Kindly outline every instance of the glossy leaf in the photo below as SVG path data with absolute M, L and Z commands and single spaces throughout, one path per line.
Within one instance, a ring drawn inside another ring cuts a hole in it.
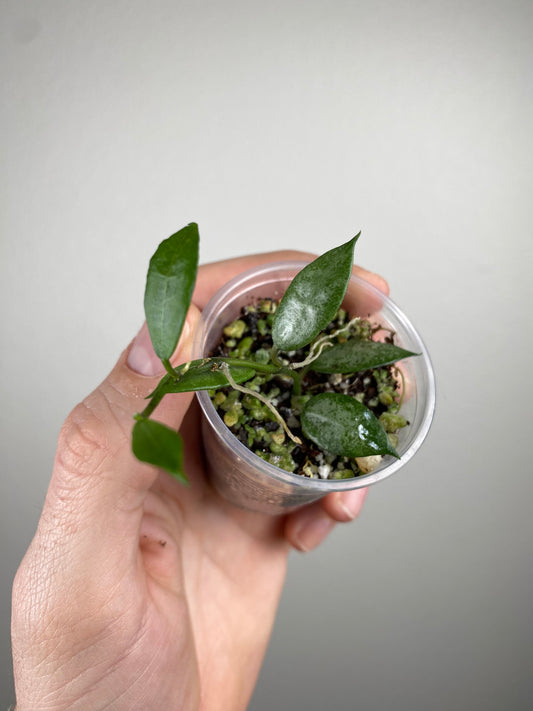
M 192 296 L 198 265 L 199 239 L 198 225 L 191 223 L 161 243 L 152 257 L 149 264 L 144 301 L 146 320 L 154 349 L 160 360 L 168 360 L 172 356 L 180 336 Z
M 183 442 L 179 434 L 165 425 L 154 420 L 141 418 L 135 422 L 132 435 L 132 451 L 139 460 L 148 463 L 165 470 L 183 483 L 189 483 L 183 469 Z
M 166 375 L 160 382 L 155 390 L 150 396 L 193 391 L 213 389 L 229 385 L 228 381 L 219 366 L 223 358 L 212 358 L 207 361 L 203 359 L 192 361 L 186 372 L 181 375 L 179 380 L 173 379 L 170 375 Z M 247 366 L 230 365 L 230 372 L 235 382 L 239 383 L 247 381 L 254 377 L 256 371 Z
M 350 396 L 334 393 L 322 393 L 312 398 L 306 403 L 301 416 L 301 423 L 304 434 L 322 449 L 330 453 L 354 458 L 382 454 L 390 454 L 399 458 L 398 454 L 389 441 L 386 432 L 374 414 L 365 406 Z
M 319 357 L 311 363 L 310 368 L 316 372 L 327 373 L 353 373 L 394 363 L 400 360 L 417 354 L 388 343 L 370 341 L 357 338 L 352 338 L 342 343 L 336 344 L 329 348 L 325 349 Z
M 352 271 L 354 245 L 360 234 L 342 245 L 327 252 L 313 261 L 295 276 L 281 300 L 275 316 L 272 333 L 274 345 L 280 350 L 289 351 L 298 349 L 308 344 L 325 328 L 335 315 L 343 300 Z

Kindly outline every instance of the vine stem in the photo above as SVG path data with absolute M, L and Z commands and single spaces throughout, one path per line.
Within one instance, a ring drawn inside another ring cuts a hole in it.
M 242 366 L 251 368 L 258 372 L 269 374 L 276 374 L 280 372 L 281 368 L 276 365 L 263 364 L 258 362 L 246 359 L 224 357 L 222 360 L 230 366 Z
M 294 383 L 294 390 L 296 395 L 301 394 L 301 375 L 282 365 L 264 364 L 245 359 L 231 358 L 224 358 L 224 362 L 220 366 L 226 376 L 230 385 L 235 389 L 239 390 L 241 386 L 237 386 L 230 373 L 231 380 L 228 378 L 229 366 L 249 367 L 257 372 L 261 372 L 267 374 L 281 374 L 290 377 Z M 169 360 L 161 360 L 167 373 L 160 382 L 160 384 L 171 379 L 178 381 L 182 375 L 188 371 L 193 361 L 182 364 L 175 368 L 171 364 Z M 136 419 L 144 419 L 149 418 L 164 396 L 163 388 L 160 392 L 153 395 L 145 409 L 136 415 Z M 212 360 L 209 358 L 205 358 L 202 363 L 207 363 Z M 227 371 L 222 367 L 223 365 L 227 365 Z M 257 396 L 254 391 L 249 390 L 249 392 Z M 292 440 L 293 435 L 289 435 Z
M 154 394 L 147 405 L 142 412 L 135 415 L 135 419 L 146 419 L 150 417 L 150 416 L 159 404 L 164 396 L 164 391 L 163 389 L 158 393 Z M 170 376 L 166 375 L 168 376 L 164 376 L 163 380 L 167 378 L 170 379 Z
M 169 359 L 163 359 L 162 362 L 167 372 L 171 377 L 176 378 L 180 375 L 179 374 L 174 368 L 171 364 Z
M 245 359 L 231 358 L 223 358 L 223 361 L 230 366 L 243 366 L 248 367 L 258 372 L 275 375 L 279 374 L 290 377 L 294 383 L 294 390 L 296 395 L 300 395 L 301 393 L 302 378 L 300 374 L 294 371 L 290 368 L 280 363 L 275 365 L 264 364 Z

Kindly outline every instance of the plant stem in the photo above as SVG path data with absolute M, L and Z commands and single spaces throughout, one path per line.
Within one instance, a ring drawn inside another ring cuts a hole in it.
M 175 379 L 180 376 L 178 375 L 168 359 L 164 359 L 166 360 L 162 360 L 162 362 L 168 374 Z
M 145 419 L 149 418 L 152 413 L 156 408 L 161 401 L 165 394 L 162 388 L 161 391 L 153 396 L 150 400 L 148 404 L 142 412 L 136 415 L 136 419 Z M 168 377 L 169 380 L 169 376 L 164 376 L 163 380 Z
M 255 361 L 243 359 L 227 358 L 223 357 L 223 361 L 229 365 L 238 366 L 247 366 L 259 372 L 270 374 L 280 374 L 290 377 L 294 383 L 295 395 L 301 395 L 301 383 L 302 379 L 299 373 L 294 371 L 288 367 L 281 364 L 277 365 L 271 364 L 262 364 Z
M 293 381 L 295 394 L 300 396 L 301 392 L 301 378 L 300 374 L 283 365 L 264 364 L 251 360 L 235 358 L 224 358 L 223 362 L 230 366 L 241 366 L 249 367 L 257 372 L 274 375 L 279 374 L 290 377 Z M 166 380 L 179 380 L 181 375 L 188 370 L 190 363 L 183 364 L 174 369 L 168 360 L 163 360 L 163 364 L 167 373 L 160 382 L 160 386 Z M 135 417 L 138 419 L 145 419 L 149 417 L 159 404 L 164 396 L 164 388 L 159 392 L 154 395 L 144 410 Z M 211 359 L 205 359 L 207 363 Z
M 283 367 L 278 357 L 278 350 L 275 345 L 273 346 L 270 351 L 270 357 L 273 363 L 280 368 Z
M 226 363 L 231 366 L 242 366 L 249 367 L 259 372 L 271 374 L 275 374 L 281 371 L 282 366 L 273 365 L 269 364 L 264 364 L 251 360 L 246 359 L 234 358 L 223 357 L 222 360 Z
M 296 396 L 300 396 L 302 393 L 302 380 L 304 373 L 301 374 L 289 368 L 283 368 L 283 373 L 287 375 L 293 379 L 294 393 Z

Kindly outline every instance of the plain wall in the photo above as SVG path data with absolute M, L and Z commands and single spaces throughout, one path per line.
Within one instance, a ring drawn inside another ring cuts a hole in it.
M 348 708 L 369 711 L 530 709 L 533 660 L 532 563 L 531 371 L 532 141 L 533 3 L 525 1 L 350 0 L 191 1 L 1 1 L 0 6 L 0 151 L 2 348 L 0 358 L 2 464 L 0 484 L 0 705 L 13 702 L 9 636 L 11 578 L 35 530 L 50 474 L 58 430 L 67 413 L 107 372 L 143 322 L 142 296 L 148 259 L 159 241 L 193 219 L 200 224 L 202 261 L 285 247 L 322 252 L 362 230 L 356 261 L 388 278 L 393 298 L 421 331 L 434 361 L 438 388 L 437 414 L 429 437 L 419 454 L 398 475 L 372 488 L 360 520 L 337 528 L 320 551 L 303 556 L 294 552 L 274 634 L 250 710 Z

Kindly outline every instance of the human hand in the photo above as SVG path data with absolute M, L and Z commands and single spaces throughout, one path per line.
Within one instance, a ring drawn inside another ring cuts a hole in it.
M 158 408 L 158 419 L 180 430 L 185 444 L 185 468 L 192 486 L 182 486 L 166 474 L 136 460 L 131 453 L 132 414 L 142 409 L 142 399 L 153 390 L 162 371 L 144 326 L 107 379 L 71 413 L 61 431 L 54 469 L 37 532 L 17 573 L 13 590 L 13 652 L 18 711 L 74 710 L 179 710 L 244 709 L 249 701 L 268 642 L 284 579 L 290 546 L 303 551 L 316 547 L 339 521 L 353 520 L 363 505 L 365 489 L 332 494 L 313 504 L 281 518 L 238 510 L 220 498 L 206 483 L 201 447 L 198 409 L 192 393 L 167 398 Z M 280 252 L 234 259 L 201 267 L 187 322 L 172 360 L 173 366 L 190 359 L 192 335 L 201 310 L 218 287 L 248 267 L 272 261 L 313 258 L 301 252 Z M 380 277 L 356 268 L 357 272 L 386 292 L 388 288 Z

